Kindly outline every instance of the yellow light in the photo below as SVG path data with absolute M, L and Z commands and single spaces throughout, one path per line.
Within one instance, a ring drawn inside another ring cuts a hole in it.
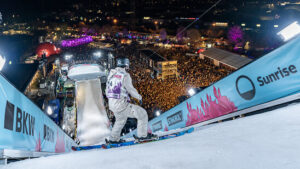
M 154 24 L 157 25 L 158 23 L 158 21 L 154 21 Z
M 223 27 L 227 27 L 228 25 L 228 23 L 226 22 L 217 22 L 213 23 L 213 26 Z
M 115 24 L 119 21 L 117 19 L 113 19 L 113 23 Z
M 243 26 L 243 27 L 247 25 L 244 23 L 242 23 L 241 26 Z
M 261 27 L 261 24 L 256 24 L 257 27 Z

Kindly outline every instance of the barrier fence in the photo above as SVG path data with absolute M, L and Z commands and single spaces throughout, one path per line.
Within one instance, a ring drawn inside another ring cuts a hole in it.
M 11 84 L 0 74 L 0 149 L 18 150 L 26 152 L 45 152 L 54 153 L 71 152 L 71 146 L 76 145 L 76 143 L 67 135 L 39 108 L 32 102 L 23 94 L 19 91 Z
M 300 37 L 297 37 L 279 48 L 264 56 L 254 61 L 215 83 L 195 95 L 150 121 L 148 127 L 148 132 L 166 131 L 185 127 L 210 120 L 236 112 L 242 110 L 295 94 L 299 93 L 300 89 Z M 136 132 L 135 130 L 127 135 L 128 137 Z

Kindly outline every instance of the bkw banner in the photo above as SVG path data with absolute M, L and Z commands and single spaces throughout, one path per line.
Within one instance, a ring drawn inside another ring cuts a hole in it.
M 12 85 L 0 74 L 0 149 L 7 149 L 20 150 L 40 152 L 54 152 L 58 153 L 71 151 L 71 146 L 76 145 L 76 143 L 59 128 L 46 114 L 33 103 L 24 95 L 20 92 Z

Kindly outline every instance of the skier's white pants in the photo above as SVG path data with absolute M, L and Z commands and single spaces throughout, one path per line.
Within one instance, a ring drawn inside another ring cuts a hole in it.
M 131 104 L 129 103 L 126 109 L 123 111 L 115 113 L 114 111 L 114 113 L 116 120 L 111 133 L 110 140 L 115 141 L 119 141 L 120 137 L 121 131 L 126 123 L 128 117 L 137 119 L 137 136 L 140 137 L 146 137 L 147 135 L 148 120 L 148 116 L 146 110 L 141 107 L 137 105 Z

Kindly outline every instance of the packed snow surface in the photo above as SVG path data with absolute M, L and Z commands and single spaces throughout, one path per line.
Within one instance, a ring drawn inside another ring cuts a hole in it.
M 300 104 L 296 104 L 265 113 L 198 128 L 193 133 L 172 139 L 126 147 L 103 150 L 94 150 L 77 152 L 21 161 L 13 163 L 3 167 L 5 169 L 89 169 L 122 169 L 126 168 L 135 169 L 293 169 L 300 168 Z
M 84 80 L 95 79 L 99 77 L 106 76 L 105 70 L 102 66 L 95 64 L 77 64 L 79 65 L 72 66 L 69 71 L 68 73 L 68 77 L 71 79 L 76 80 Z
M 104 103 L 102 93 L 100 81 L 99 79 L 92 79 L 94 80 L 89 80 L 76 82 L 76 94 L 77 116 L 77 134 L 81 145 L 92 145 L 104 141 L 105 137 L 109 136 L 110 132 L 109 127 L 109 120 L 105 108 L 103 104 Z

